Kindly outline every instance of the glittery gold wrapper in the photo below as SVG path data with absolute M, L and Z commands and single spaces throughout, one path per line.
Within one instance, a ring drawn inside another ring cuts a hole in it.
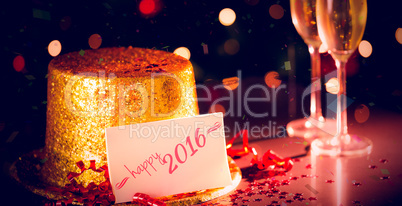
M 41 172 L 43 181 L 51 185 L 61 187 L 68 183 L 67 174 L 71 172 L 81 172 L 75 163 L 81 160 L 88 166 L 90 160 L 96 160 L 96 168 L 108 163 L 107 159 L 105 139 L 105 128 L 146 122 L 191 116 L 198 115 L 198 107 L 196 99 L 195 83 L 192 65 L 188 60 L 174 54 L 162 51 L 129 47 L 127 48 L 109 48 L 69 53 L 55 58 L 50 62 L 48 75 L 46 144 L 45 151 L 47 160 Z M 85 186 L 91 182 L 98 184 L 104 181 L 103 173 L 98 173 L 91 171 L 85 171 L 77 180 Z

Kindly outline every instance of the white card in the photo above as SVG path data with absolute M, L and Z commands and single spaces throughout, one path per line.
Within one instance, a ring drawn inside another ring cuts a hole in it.
M 133 195 L 138 192 L 147 194 L 153 197 L 157 197 L 212 188 L 224 187 L 232 183 L 227 159 L 222 112 L 205 115 L 137 124 L 110 128 L 106 128 L 106 142 L 108 158 L 109 176 L 117 203 L 132 201 Z

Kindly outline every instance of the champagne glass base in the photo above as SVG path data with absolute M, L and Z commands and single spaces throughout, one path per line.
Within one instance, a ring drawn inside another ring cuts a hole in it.
M 325 122 L 320 122 L 316 120 L 315 121 L 311 121 L 310 122 L 308 118 L 302 118 L 304 119 L 300 119 L 294 120 L 288 123 L 286 127 L 287 132 L 289 137 L 301 137 L 307 139 L 314 139 L 319 137 L 328 136 L 334 136 L 336 133 L 336 121 L 330 119 L 326 119 Z M 315 124 L 316 121 L 316 126 Z
M 316 155 L 333 156 L 362 156 L 370 154 L 372 150 L 373 144 L 371 140 L 365 137 L 354 135 L 349 134 L 342 138 L 336 137 L 324 137 L 316 139 L 311 143 L 311 152 Z M 342 142 L 337 142 L 339 138 Z

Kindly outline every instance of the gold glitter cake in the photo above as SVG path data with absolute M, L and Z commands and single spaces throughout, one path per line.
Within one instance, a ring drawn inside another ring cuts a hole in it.
M 75 163 L 82 160 L 87 168 L 90 164 L 90 160 L 96 160 L 96 169 L 107 163 L 107 158 L 105 140 L 105 128 L 144 122 L 198 115 L 198 107 L 196 99 L 195 82 L 191 63 L 187 60 L 172 53 L 155 50 L 130 47 L 126 48 L 107 48 L 69 53 L 55 58 L 49 64 L 47 99 L 48 98 L 45 153 L 46 157 L 41 173 L 42 179 L 45 183 L 58 187 L 62 187 L 69 182 L 67 176 L 69 172 L 82 172 Z M 85 186 L 92 182 L 99 184 L 105 180 L 103 174 L 87 170 L 77 178 L 77 181 Z

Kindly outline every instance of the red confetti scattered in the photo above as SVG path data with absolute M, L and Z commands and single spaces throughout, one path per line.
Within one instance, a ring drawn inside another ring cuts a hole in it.
M 290 181 L 288 180 L 282 180 L 282 183 L 280 184 L 285 185 L 289 185 L 290 183 Z
M 243 199 L 242 201 L 243 203 L 250 202 L 250 200 L 248 199 Z
M 307 164 L 306 167 L 306 169 L 312 169 L 312 168 L 311 164 Z
M 304 201 L 305 199 L 304 197 L 303 199 L 303 194 L 301 193 L 295 193 L 293 199 L 295 200 Z
M 243 191 L 248 192 L 249 192 L 255 189 L 252 188 L 247 188 Z
M 380 159 L 379 162 L 381 163 L 385 163 L 383 164 L 388 163 L 388 160 L 386 159 Z
M 311 202 L 313 200 L 317 200 L 317 197 L 310 197 L 308 198 Z
M 390 179 L 390 176 L 383 176 L 379 178 L 382 180 L 386 180 Z
M 326 183 L 332 183 L 336 181 L 333 180 L 326 180 Z
M 273 180 L 269 183 L 270 187 L 276 187 L 281 185 L 282 184 L 278 181 L 280 180 Z
M 362 185 L 362 184 L 358 182 L 354 182 L 353 185 L 354 186 L 358 187 Z
M 298 180 L 300 178 L 298 177 L 291 177 L 288 179 L 293 180 Z
M 274 187 L 271 191 L 273 192 L 271 193 L 279 193 L 281 191 L 279 189 L 275 188 Z
M 236 192 L 240 194 L 244 193 L 244 191 L 240 189 L 237 189 Z
M 370 170 L 371 169 L 374 169 L 379 168 L 375 165 L 369 165 Z
M 249 186 L 257 186 L 258 184 L 258 182 L 254 180 L 253 182 L 249 183 Z M 247 189 L 249 189 L 248 187 Z

